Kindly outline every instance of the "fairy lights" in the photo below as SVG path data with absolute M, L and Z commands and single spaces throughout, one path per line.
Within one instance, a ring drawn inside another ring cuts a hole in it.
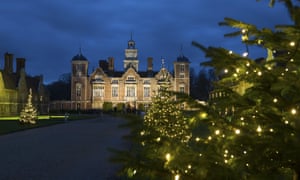
M 248 39 L 248 30 L 246 29 L 242 29 L 242 36 L 241 37 L 242 41 L 247 41 Z
M 262 132 L 262 129 L 260 125 L 259 125 L 256 130 L 259 134 L 260 133 Z
M 200 114 L 200 118 L 203 119 L 207 118 L 208 114 L 205 112 L 201 112 Z
M 295 42 L 293 40 L 292 43 L 291 41 L 289 45 L 293 47 L 295 46 Z
M 243 57 L 247 57 L 248 56 L 248 52 L 244 52 L 242 55 Z
M 170 161 L 171 157 L 170 153 L 167 153 L 165 157 L 168 163 Z
M 290 121 L 286 120 L 284 122 L 286 125 L 290 123 L 288 122 Z
M 258 72 L 257 73 L 258 76 L 262 76 L 262 72 L 260 71 Z
M 294 115 L 297 113 L 296 109 L 292 108 L 294 109 L 291 109 L 291 114 Z

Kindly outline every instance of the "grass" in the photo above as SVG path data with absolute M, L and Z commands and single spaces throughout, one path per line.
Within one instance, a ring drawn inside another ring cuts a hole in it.
M 6 134 L 14 132 L 21 131 L 34 128 L 43 127 L 57 124 L 66 122 L 65 121 L 65 116 L 63 115 L 50 115 L 52 116 L 46 115 L 42 115 L 44 116 L 39 116 L 36 124 L 22 124 L 19 122 L 19 118 L 18 116 L 10 117 L 0 117 L 0 135 Z M 88 119 L 96 117 L 96 115 L 84 114 L 71 114 L 68 119 L 68 121 L 87 119 Z

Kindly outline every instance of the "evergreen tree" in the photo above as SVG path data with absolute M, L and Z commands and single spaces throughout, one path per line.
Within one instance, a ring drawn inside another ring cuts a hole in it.
M 256 45 L 267 50 L 269 56 L 265 59 L 252 60 L 247 56 L 241 56 L 225 49 L 211 47 L 207 48 L 195 42 L 193 43 L 204 51 L 211 60 L 203 65 L 211 66 L 215 68 L 216 73 L 220 76 L 220 80 L 215 83 L 215 90 L 212 94 L 213 99 L 210 103 L 210 107 L 208 111 L 209 117 L 209 127 L 211 131 L 208 146 L 215 148 L 216 153 L 215 157 L 223 157 L 214 162 L 222 164 L 222 168 L 234 170 L 235 176 L 244 179 L 289 178 L 293 173 L 296 180 L 300 174 L 300 158 L 299 125 L 300 121 L 299 117 L 300 89 L 300 38 L 300 18 L 300 8 L 295 5 L 297 1 L 287 0 L 277 1 L 285 4 L 289 12 L 294 24 L 290 25 L 277 25 L 274 30 L 268 29 L 257 29 L 256 26 L 232 19 L 227 18 L 220 24 L 240 29 L 237 31 L 226 36 L 242 35 L 242 40 L 247 46 Z M 198 145 L 201 146 L 205 145 L 206 140 L 202 139 Z M 212 156 L 209 152 L 205 152 L 207 156 L 215 160 Z M 269 3 L 273 6 L 276 1 L 274 0 Z
M 155 98 L 153 105 L 145 117 L 144 123 L 137 128 L 132 142 L 135 142 L 131 153 L 123 153 L 122 162 L 126 162 L 124 167 L 127 177 L 139 179 L 293 179 L 298 179 L 300 172 L 300 144 L 299 140 L 300 120 L 299 116 L 300 94 L 300 18 L 300 8 L 295 5 L 300 0 L 271 0 L 269 4 L 273 5 L 277 2 L 282 3 L 286 6 L 294 24 L 275 26 L 274 30 L 265 28 L 259 29 L 254 25 L 228 18 L 219 24 L 237 28 L 237 32 L 231 33 L 225 36 L 241 36 L 244 43 L 248 46 L 254 45 L 265 49 L 268 53 L 267 58 L 254 60 L 245 55 L 239 55 L 223 48 L 205 47 L 196 42 L 192 43 L 205 52 L 210 61 L 203 63 L 203 65 L 213 67 L 218 80 L 213 84 L 214 90 L 210 96 L 211 98 L 207 106 L 198 106 L 199 110 L 192 112 L 191 116 L 187 116 L 175 105 L 180 101 L 164 94 Z
M 18 120 L 22 123 L 25 123 L 36 124 L 36 120 L 38 119 L 37 111 L 35 107 L 33 106 L 32 101 L 32 89 L 30 89 L 29 92 L 27 102 L 25 106 L 21 112 L 20 115 L 20 119 Z
M 136 179 L 170 179 L 177 177 L 184 173 L 188 166 L 186 159 L 182 159 L 181 155 L 184 151 L 188 151 L 188 143 L 191 137 L 191 131 L 188 119 L 184 115 L 179 101 L 175 99 L 174 93 L 167 91 L 163 86 L 156 96 L 152 99 L 152 103 L 145 115 L 141 125 L 136 128 L 133 132 L 131 141 L 135 142 L 129 152 L 118 152 L 119 156 L 112 159 L 119 161 L 124 165 L 123 172 L 126 176 Z M 184 170 L 181 164 L 185 165 Z

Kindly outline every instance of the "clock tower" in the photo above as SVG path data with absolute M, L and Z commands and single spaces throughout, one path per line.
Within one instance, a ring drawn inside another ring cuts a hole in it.
M 132 39 L 132 35 L 131 38 L 128 42 L 128 46 L 126 50 L 125 48 L 125 55 L 124 64 L 124 68 L 125 70 L 129 68 L 129 67 L 133 67 L 137 72 L 138 70 L 138 66 L 139 62 L 138 57 L 138 51 L 135 47 L 135 41 Z

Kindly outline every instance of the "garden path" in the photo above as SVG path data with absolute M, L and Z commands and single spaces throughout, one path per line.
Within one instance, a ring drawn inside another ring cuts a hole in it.
M 107 159 L 112 155 L 107 148 L 112 148 L 123 149 L 127 147 L 126 141 L 121 138 L 129 132 L 129 129 L 120 128 L 119 125 L 123 123 L 124 119 L 107 115 L 103 115 L 95 119 L 74 121 L 47 127 L 33 129 L 0 136 L 0 179 L 11 180 L 21 179 L 25 180 L 29 179 L 33 180 L 38 179 L 38 180 L 51 179 L 59 180 L 61 179 L 66 180 L 73 179 L 71 180 L 107 179 L 109 180 L 116 179 L 115 175 L 118 165 L 112 163 Z

